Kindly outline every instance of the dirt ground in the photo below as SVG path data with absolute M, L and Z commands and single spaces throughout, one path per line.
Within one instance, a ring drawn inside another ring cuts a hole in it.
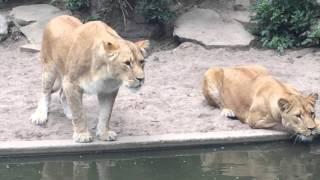
M 210 66 L 228 66 L 246 64 L 260 64 L 268 67 L 274 76 L 291 84 L 306 93 L 313 92 L 320 92 L 320 49 L 306 49 L 291 51 L 282 56 L 271 50 L 259 50 L 252 48 L 245 50 L 228 49 L 222 48 L 207 50 L 200 46 L 189 43 L 184 43 L 172 50 L 162 51 L 154 53 L 148 57 L 145 69 L 147 78 L 144 86 L 138 93 L 132 93 L 123 87 L 117 98 L 111 120 L 111 126 L 120 136 L 149 135 L 172 133 L 203 132 L 229 130 L 248 129 L 249 127 L 236 120 L 230 120 L 220 116 L 220 111 L 207 105 L 201 93 L 201 82 L 203 74 Z M 56 94 L 53 95 L 49 116 L 49 122 L 44 128 L 31 124 L 29 117 L 35 109 L 41 86 L 40 78 L 41 68 L 38 58 L 39 54 L 20 52 L 18 46 L 27 43 L 23 40 L 16 42 L 9 40 L 0 43 L 0 88 L 0 141 L 16 140 L 57 139 L 72 139 L 72 124 L 64 115 Z M 94 133 L 98 115 L 97 101 L 95 96 L 85 96 L 84 103 L 88 118 L 90 122 L 90 129 Z M 317 115 L 320 115 L 319 104 L 317 110 Z

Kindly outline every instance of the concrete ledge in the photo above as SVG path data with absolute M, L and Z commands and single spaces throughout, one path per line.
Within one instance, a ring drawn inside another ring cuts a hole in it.
M 147 150 L 163 148 L 182 147 L 206 145 L 231 144 L 235 144 L 253 142 L 262 142 L 271 141 L 286 140 L 290 138 L 288 133 L 270 130 L 242 130 L 240 131 L 227 131 L 204 133 L 173 134 L 158 135 L 150 136 L 143 136 L 121 137 L 116 141 L 111 142 L 95 141 L 91 143 L 87 143 L 83 144 L 79 143 L 75 143 L 71 140 L 53 140 L 31 141 L 14 141 L 0 142 L 0 156 L 28 156 L 45 155 L 68 154 L 93 153 L 98 152 L 111 152 Z

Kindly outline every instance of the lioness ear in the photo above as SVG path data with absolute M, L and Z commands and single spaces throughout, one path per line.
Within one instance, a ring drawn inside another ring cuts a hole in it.
M 139 48 L 143 54 L 143 56 L 146 56 L 147 53 L 146 52 L 147 48 L 148 50 L 150 46 L 150 44 L 149 40 L 144 40 L 136 42 L 135 43 Z
M 312 101 L 313 104 L 315 104 L 318 99 L 319 95 L 316 93 L 312 93 L 308 95 L 307 98 Z
M 110 61 L 114 60 L 117 54 L 116 51 L 119 47 L 119 45 L 111 42 L 104 41 L 100 39 L 97 39 L 95 43 L 96 43 L 96 56 L 101 58 L 105 58 L 107 54 L 108 55 Z
M 102 41 L 105 51 L 109 52 L 112 51 L 116 50 L 120 47 L 116 44 L 111 42 Z
M 280 98 L 278 101 L 278 105 L 280 109 L 282 112 L 286 110 L 287 108 L 288 110 L 289 105 L 289 101 L 283 98 Z

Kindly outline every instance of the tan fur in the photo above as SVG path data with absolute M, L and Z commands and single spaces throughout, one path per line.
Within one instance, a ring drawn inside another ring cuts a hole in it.
M 38 108 L 31 118 L 32 122 L 36 124 L 42 124 L 47 121 L 48 105 L 50 101 L 50 94 L 60 89 L 61 100 L 66 116 L 73 119 L 74 131 L 73 139 L 78 142 L 89 142 L 93 139 L 88 130 L 87 121 L 84 113 L 82 109 L 82 93 L 97 94 L 100 107 L 99 121 L 97 126 L 97 136 L 103 140 L 114 140 L 116 136 L 114 132 L 109 130 L 109 121 L 113 104 L 119 88 L 123 82 L 128 88 L 137 89 L 144 83 L 144 58 L 146 49 L 149 45 L 148 41 L 142 41 L 135 43 L 122 39 L 111 27 L 100 21 L 94 21 L 83 24 L 77 19 L 71 16 L 60 16 L 51 20 L 47 25 L 44 30 L 41 52 L 41 60 L 43 65 L 42 88 L 43 95 L 38 104 Z
M 280 124 L 289 131 L 303 136 L 308 138 L 319 131 L 320 127 L 315 118 L 315 104 L 319 94 L 311 94 L 308 96 L 304 96 L 292 87 L 277 80 L 270 76 L 264 67 L 255 65 L 241 66 L 230 68 L 212 68 L 207 71 L 204 76 L 203 89 L 203 93 L 210 105 L 223 109 L 223 114 L 229 117 L 237 117 L 241 122 L 249 124 L 253 128 L 271 128 Z

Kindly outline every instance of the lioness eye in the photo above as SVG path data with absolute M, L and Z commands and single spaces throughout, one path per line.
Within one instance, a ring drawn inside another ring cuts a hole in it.
M 140 63 L 141 64 L 145 64 L 145 60 L 141 60 Z
M 125 64 L 130 67 L 131 67 L 131 62 L 130 61 L 126 61 Z
M 297 118 L 301 118 L 301 114 L 297 114 L 296 116 Z

